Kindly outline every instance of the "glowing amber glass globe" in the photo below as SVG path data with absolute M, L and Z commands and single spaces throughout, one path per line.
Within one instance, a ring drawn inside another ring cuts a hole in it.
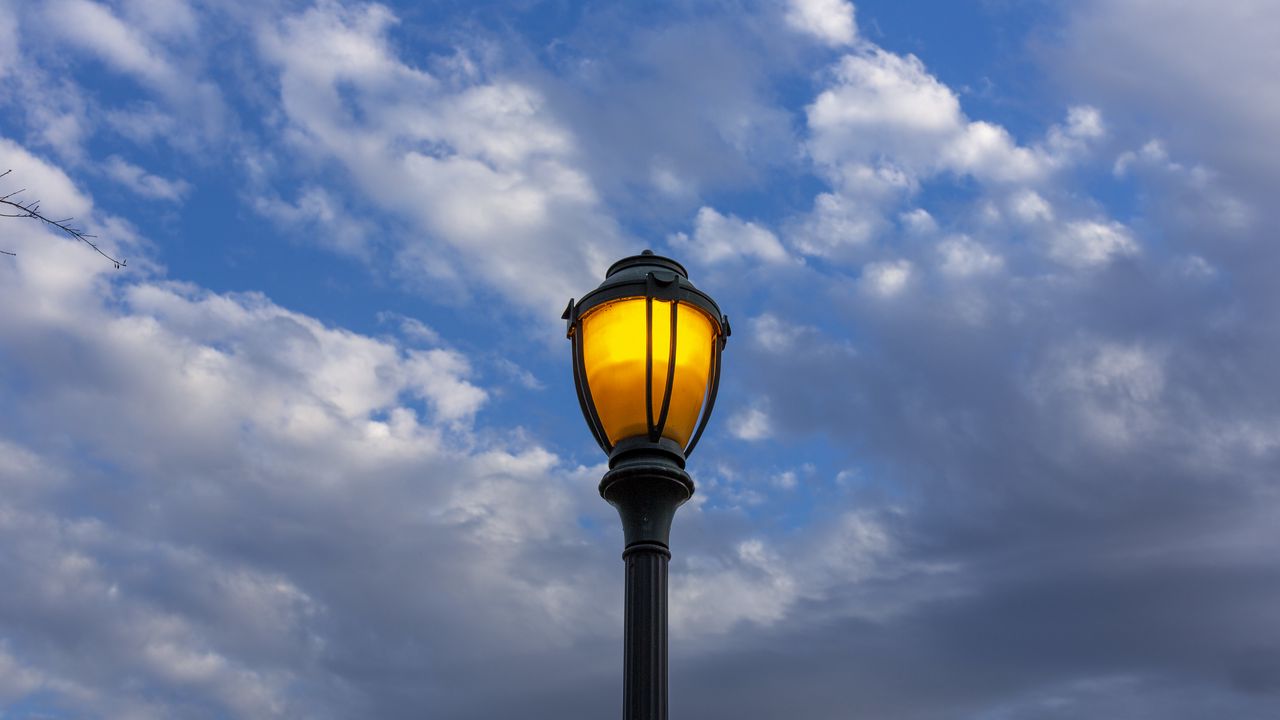
M 687 272 L 679 262 L 647 252 L 619 260 L 610 267 L 602 284 L 576 301 L 570 300 L 563 317 L 567 322 L 566 336 L 572 341 L 574 381 L 583 414 L 594 436 L 613 464 L 625 455 L 657 449 L 676 456 L 680 463 L 696 445 L 709 418 L 718 388 L 721 355 L 730 331 L 728 321 L 713 299 L 690 283 Z
M 662 408 L 670 358 L 672 302 L 654 300 L 652 306 L 652 382 L 646 382 L 647 348 L 646 299 L 641 297 L 608 302 L 591 310 L 582 319 L 582 341 L 586 379 L 604 431 L 610 443 L 647 433 L 650 410 L 656 420 Z M 668 413 L 660 434 L 683 447 L 689 442 L 699 418 L 710 380 L 713 344 L 719 340 L 716 325 L 706 313 L 688 304 L 676 304 L 676 351 Z M 646 405 L 644 389 L 652 386 L 651 407 Z

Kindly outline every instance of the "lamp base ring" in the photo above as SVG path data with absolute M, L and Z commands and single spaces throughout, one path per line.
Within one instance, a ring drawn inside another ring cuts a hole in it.
M 693 496 L 694 484 L 690 476 L 662 451 L 642 457 L 633 453 L 603 476 L 599 488 L 600 495 L 618 510 L 623 526 L 626 547 L 639 543 L 657 543 L 669 548 L 670 528 L 677 508 Z

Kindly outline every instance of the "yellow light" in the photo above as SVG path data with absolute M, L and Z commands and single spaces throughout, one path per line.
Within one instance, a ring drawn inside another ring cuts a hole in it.
M 587 384 L 609 442 L 613 444 L 624 438 L 646 435 L 648 430 L 645 399 L 646 373 L 646 300 L 639 297 L 608 302 L 590 311 L 582 318 L 582 350 Z M 697 423 L 708 384 L 713 343 L 716 339 L 716 326 L 706 314 L 691 305 L 683 303 L 677 306 L 677 329 L 675 367 L 668 418 L 661 434 L 682 446 L 687 444 Z M 653 419 L 657 423 L 661 410 L 670 353 L 670 302 L 654 299 L 652 314 L 652 359 Z

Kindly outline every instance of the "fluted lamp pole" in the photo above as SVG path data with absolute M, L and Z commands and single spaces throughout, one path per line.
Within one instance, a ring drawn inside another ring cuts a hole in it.
M 623 524 L 625 573 L 624 720 L 667 720 L 667 582 L 670 528 L 676 509 L 693 495 L 694 483 L 684 468 L 708 421 L 718 389 L 722 352 L 731 328 L 713 298 L 695 288 L 682 264 L 646 250 L 611 265 L 602 284 L 566 307 L 567 335 L 572 345 L 573 375 L 578 398 L 590 430 L 610 461 L 599 487 L 600 495 L 618 510 Z

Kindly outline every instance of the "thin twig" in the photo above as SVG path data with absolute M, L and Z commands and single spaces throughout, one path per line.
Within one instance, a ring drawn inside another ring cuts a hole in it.
M 0 217 L 22 217 L 35 219 L 60 230 L 69 236 L 86 244 L 109 261 L 118 269 L 127 266 L 127 261 L 117 259 L 106 253 L 93 241 L 97 236 L 84 231 L 69 224 L 74 218 L 70 217 L 60 220 L 51 220 L 40 212 L 39 201 L 24 202 L 12 199 L 26 189 L 24 188 L 0 197 L 0 204 L 16 209 L 17 213 L 0 213 Z M 3 255 L 17 256 L 12 252 L 0 250 Z M 0 174 L 0 178 L 7 176 L 12 170 L 7 170 Z

